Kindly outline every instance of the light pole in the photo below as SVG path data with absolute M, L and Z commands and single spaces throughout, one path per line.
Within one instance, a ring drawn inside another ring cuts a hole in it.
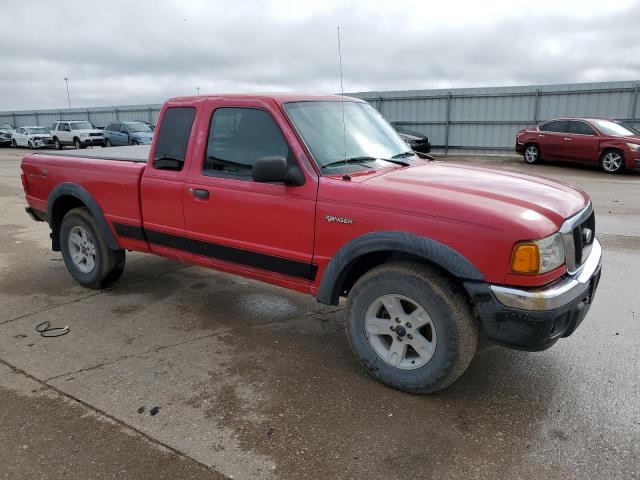
M 66 85 L 68 104 L 68 108 L 70 111 L 71 106 L 70 105 L 69 85 L 69 79 L 68 77 L 64 77 L 65 83 L 66 81 Z
M 199 97 L 200 93 L 200 87 L 199 86 L 195 88 L 197 88 L 197 94 Z

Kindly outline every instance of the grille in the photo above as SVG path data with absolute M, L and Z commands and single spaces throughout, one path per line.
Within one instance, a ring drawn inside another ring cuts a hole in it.
M 564 239 L 566 256 L 567 270 L 571 273 L 576 272 L 588 257 L 595 240 L 595 216 L 592 205 L 590 203 L 584 210 L 567 220 L 561 229 Z
M 102 133 L 89 133 L 89 136 L 94 136 L 92 137 L 98 136 L 102 136 Z
M 575 251 L 575 258 L 576 266 L 579 267 L 588 257 L 595 238 L 595 214 L 593 210 L 586 220 L 575 227 L 572 231 Z

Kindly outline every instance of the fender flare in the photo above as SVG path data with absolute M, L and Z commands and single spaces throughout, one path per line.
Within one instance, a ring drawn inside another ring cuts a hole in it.
M 369 253 L 389 251 L 412 254 L 422 258 L 446 270 L 457 278 L 480 281 L 484 280 L 484 276 L 471 262 L 458 252 L 447 246 L 430 238 L 400 231 L 384 231 L 365 234 L 350 241 L 339 249 L 337 253 L 333 256 L 324 272 L 316 297 L 318 302 L 329 305 L 338 305 L 341 287 L 351 267 L 357 259 Z
M 122 248 L 117 241 L 112 232 L 108 224 L 100 207 L 91 194 L 84 188 L 77 184 L 66 182 L 56 186 L 51 192 L 47 200 L 47 221 L 52 231 L 52 248 L 56 251 L 60 250 L 58 235 L 59 225 L 55 225 L 55 220 L 53 217 L 54 207 L 58 199 L 64 196 L 71 196 L 81 201 L 89 210 L 95 220 L 103 235 L 109 249 L 118 250 Z

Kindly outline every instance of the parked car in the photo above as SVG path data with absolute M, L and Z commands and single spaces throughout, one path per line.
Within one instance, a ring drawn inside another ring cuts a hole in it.
M 561 118 L 541 123 L 520 131 L 516 135 L 516 151 L 524 156 L 525 162 L 532 164 L 542 159 L 566 161 L 599 166 L 605 173 L 618 173 L 626 169 L 635 169 L 640 170 L 640 136 L 637 132 L 611 120 L 598 118 Z
M 410 146 L 413 151 L 425 153 L 429 153 L 431 149 L 431 145 L 427 136 L 417 132 L 408 130 L 394 122 L 390 123 L 394 128 L 400 137 Z
M 411 151 L 373 107 L 359 99 L 344 96 L 284 95 L 231 95 L 186 97 L 167 101 L 161 109 L 157 133 L 150 148 L 61 152 L 25 156 L 21 165 L 28 215 L 49 222 L 53 251 L 61 251 L 67 270 L 81 286 L 97 289 L 106 287 L 122 275 L 128 250 L 151 253 L 247 277 L 315 296 L 321 304 L 335 305 L 346 296 L 346 331 L 357 360 L 378 380 L 398 389 L 416 393 L 431 393 L 450 385 L 465 371 L 475 354 L 479 327 L 496 343 L 525 350 L 544 350 L 575 331 L 589 310 L 601 272 L 601 247 L 595 235 L 595 212 L 586 193 L 558 181 L 470 166 L 430 161 Z
M 11 144 L 15 147 L 27 147 L 33 149 L 53 146 L 50 133 L 48 129 L 44 127 L 34 126 L 28 126 L 26 127 L 19 127 L 13 131 Z
M 0 123 L 0 146 L 7 146 L 11 145 L 12 136 L 14 128 L 10 124 L 6 123 Z
M 151 144 L 153 137 L 153 130 L 146 122 L 128 121 L 126 122 L 112 122 L 105 127 L 103 131 L 105 139 L 105 146 L 109 147 L 114 146 L 130 145 Z
M 104 146 L 104 138 L 102 130 L 95 128 L 89 121 L 58 121 L 53 124 L 50 132 L 55 149 L 61 150 L 66 145 L 70 145 L 78 149 L 86 148 L 88 146 Z

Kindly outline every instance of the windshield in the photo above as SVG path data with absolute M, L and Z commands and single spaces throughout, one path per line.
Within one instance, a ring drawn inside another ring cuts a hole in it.
M 94 129 L 95 127 L 89 122 L 72 122 L 70 123 L 72 131 L 73 130 Z
M 47 128 L 39 127 L 34 127 L 32 128 L 28 128 L 26 129 L 29 134 L 49 134 L 49 130 L 45 129 Z
M 152 132 L 152 130 L 149 125 L 148 125 L 144 123 L 127 123 L 128 128 L 129 127 L 130 132 Z
M 408 151 L 409 147 L 375 109 L 366 103 L 349 101 L 301 101 L 284 104 L 285 110 L 318 164 L 327 173 L 334 174 L 339 172 L 365 170 L 378 167 L 387 167 L 393 164 L 383 159 L 391 159 Z M 357 161 L 340 163 L 346 159 L 351 159 Z M 344 108 L 344 129 L 343 126 L 343 106 Z
M 607 120 L 601 120 L 597 119 L 592 121 L 598 128 L 601 132 L 607 135 L 616 136 L 632 136 L 636 134 L 624 126 L 615 122 Z

